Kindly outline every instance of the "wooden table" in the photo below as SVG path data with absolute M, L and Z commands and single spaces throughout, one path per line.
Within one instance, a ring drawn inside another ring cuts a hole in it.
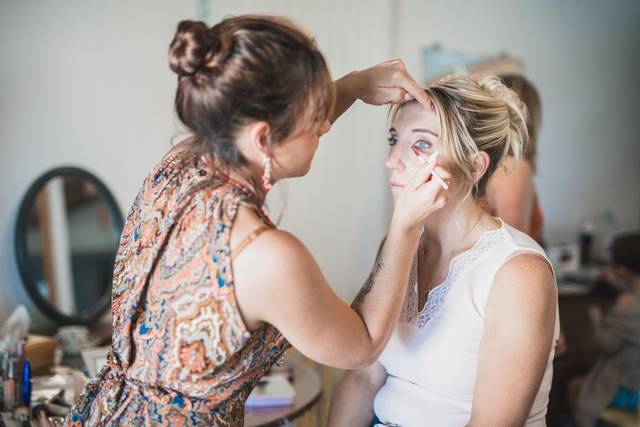
M 257 427 L 278 426 L 285 425 L 289 422 L 307 413 L 314 408 L 322 394 L 322 385 L 320 376 L 311 366 L 304 362 L 300 356 L 297 355 L 287 356 L 285 363 L 293 368 L 293 384 L 296 394 L 293 404 L 285 407 L 262 408 L 245 408 L 245 427 Z
M 604 293 L 593 287 L 585 288 L 586 292 L 563 292 L 562 286 L 559 286 L 559 309 L 561 330 L 565 337 L 567 348 L 565 354 L 557 355 L 554 361 L 554 374 L 549 399 L 547 418 L 547 426 L 552 427 L 562 424 L 562 420 L 570 413 L 567 400 L 567 387 L 572 378 L 586 374 L 596 361 L 598 356 L 598 349 L 596 345 L 588 312 L 589 307 L 595 305 L 605 309 L 611 307 L 615 299 L 613 295 Z

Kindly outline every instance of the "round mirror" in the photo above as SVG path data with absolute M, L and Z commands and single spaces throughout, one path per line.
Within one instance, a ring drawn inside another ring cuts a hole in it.
M 60 324 L 87 324 L 97 320 L 110 306 L 112 273 L 120 235 L 123 225 L 123 218 L 111 193 L 97 177 L 82 169 L 66 167 L 51 170 L 36 180 L 28 190 L 20 206 L 16 227 L 15 244 L 18 268 L 25 287 L 36 305 L 47 315 Z

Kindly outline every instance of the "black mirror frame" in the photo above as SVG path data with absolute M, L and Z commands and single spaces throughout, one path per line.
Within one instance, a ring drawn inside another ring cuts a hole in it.
M 124 226 L 124 220 L 114 197 L 104 183 L 94 175 L 87 171 L 76 167 L 59 167 L 48 171 L 37 179 L 28 189 L 20 204 L 15 228 L 14 245 L 17 265 L 20 276 L 27 292 L 37 307 L 49 317 L 60 325 L 87 325 L 96 321 L 109 309 L 111 301 L 111 292 L 109 291 L 96 302 L 91 309 L 74 316 L 67 315 L 59 311 L 48 302 L 38 291 L 36 281 L 33 277 L 27 261 L 26 234 L 29 215 L 38 193 L 48 181 L 55 177 L 64 176 L 78 177 L 87 180 L 95 186 L 99 196 L 103 198 L 113 216 L 114 223 L 120 232 Z

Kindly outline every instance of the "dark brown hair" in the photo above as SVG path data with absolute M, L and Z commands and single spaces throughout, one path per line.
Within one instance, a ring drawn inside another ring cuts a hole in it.
M 276 144 L 291 136 L 294 132 L 314 129 L 328 118 L 334 105 L 335 94 L 330 74 L 324 58 L 312 38 L 285 18 L 254 15 L 245 15 L 225 19 L 210 28 L 203 22 L 181 21 L 169 49 L 169 65 L 178 76 L 175 106 L 178 117 L 192 132 L 198 147 L 211 156 L 219 166 L 247 171 L 248 163 L 236 147 L 235 135 L 241 127 L 254 121 L 267 121 L 271 129 L 269 144 Z M 252 182 L 257 182 L 254 176 Z
M 536 162 L 538 137 L 542 116 L 540 96 L 534 85 L 522 75 L 512 74 L 500 76 L 504 84 L 516 93 L 525 105 L 528 113 L 527 124 L 527 129 L 529 137 L 528 143 L 525 147 L 524 156 L 529 162 L 535 173 L 536 169 Z
M 623 266 L 633 271 L 637 274 L 640 274 L 640 232 L 618 235 L 612 242 L 611 250 L 612 260 L 615 265 Z

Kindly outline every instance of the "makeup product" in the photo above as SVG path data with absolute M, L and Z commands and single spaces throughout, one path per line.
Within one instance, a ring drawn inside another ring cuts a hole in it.
M 13 364 L 10 361 L 7 366 L 7 370 L 3 385 L 4 393 L 3 399 L 4 407 L 4 411 L 9 411 L 13 410 L 16 405 L 15 399 L 16 397 L 16 386 L 15 373 Z
M 4 379 L 3 374 L 4 373 L 0 372 L 0 412 L 4 411 Z
M 431 174 L 440 184 L 445 190 L 448 190 L 449 186 L 448 185 L 435 169 L 434 169 Z M 414 150 L 414 152 L 418 158 L 422 161 L 422 164 L 426 163 L 427 161 L 422 154 L 423 153 L 415 152 Z
M 438 173 L 436 170 L 432 171 L 432 175 L 440 184 L 443 188 L 444 190 L 448 190 L 449 186 L 448 185 Z
M 586 220 L 582 222 L 579 235 L 580 257 L 580 265 L 585 267 L 591 264 L 592 262 L 593 245 L 596 228 L 594 222 L 590 220 Z
M 6 365 L 8 354 L 4 351 L 0 351 L 0 412 L 4 411 L 4 381 L 6 374 Z
M 24 348 L 26 340 L 22 339 L 17 343 L 15 356 L 12 359 L 12 363 L 14 366 L 15 390 L 15 406 L 22 406 L 22 378 L 24 358 Z
M 31 403 L 31 368 L 29 360 L 25 359 L 23 363 L 21 388 L 22 394 L 22 402 L 25 406 L 29 407 Z

